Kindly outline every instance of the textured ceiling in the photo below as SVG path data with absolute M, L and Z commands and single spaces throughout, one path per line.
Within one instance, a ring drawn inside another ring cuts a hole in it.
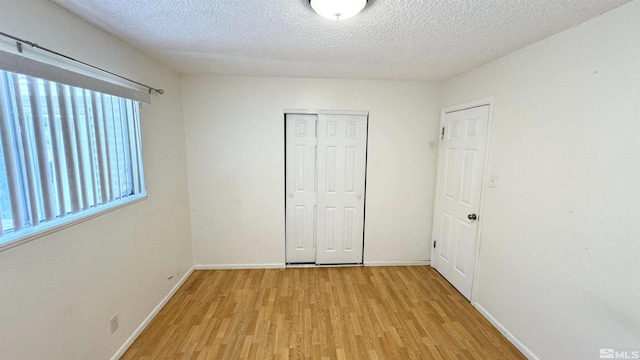
M 156 57 L 177 71 L 187 74 L 212 74 L 371 79 L 415 79 L 440 81 L 464 72 L 589 19 L 625 3 L 630 0 L 370 0 L 363 12 L 351 19 L 340 21 L 327 20 L 314 13 L 306 0 L 51 0 L 64 8 Z

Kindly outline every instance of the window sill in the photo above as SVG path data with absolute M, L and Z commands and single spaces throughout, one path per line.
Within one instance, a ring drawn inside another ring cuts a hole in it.
M 23 230 L 18 234 L 6 235 L 0 238 L 0 252 L 10 249 L 72 226 L 103 215 L 140 202 L 146 200 L 148 196 L 146 192 L 130 198 L 122 202 L 114 203 L 88 211 L 72 215 L 65 216 L 64 218 L 40 225 L 36 228 L 29 228 L 29 230 Z

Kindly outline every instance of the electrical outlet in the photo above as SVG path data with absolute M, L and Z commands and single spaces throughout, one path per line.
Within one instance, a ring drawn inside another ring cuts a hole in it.
M 114 314 L 110 319 L 110 327 L 111 333 L 114 333 L 118 328 L 119 327 L 118 314 Z

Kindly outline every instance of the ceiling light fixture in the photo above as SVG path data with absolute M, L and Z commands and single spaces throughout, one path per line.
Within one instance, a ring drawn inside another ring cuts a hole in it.
M 365 6 L 367 4 L 367 0 L 309 0 L 311 7 L 320 15 L 329 19 L 340 20 L 352 17 L 359 13 Z

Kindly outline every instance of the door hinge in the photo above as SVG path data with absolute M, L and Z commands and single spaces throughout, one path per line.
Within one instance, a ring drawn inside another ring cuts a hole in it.
M 433 247 L 436 248 L 436 244 L 437 242 L 435 239 L 434 242 Z
M 441 134 L 441 140 L 445 139 L 444 138 L 445 132 L 445 127 L 442 127 Z

